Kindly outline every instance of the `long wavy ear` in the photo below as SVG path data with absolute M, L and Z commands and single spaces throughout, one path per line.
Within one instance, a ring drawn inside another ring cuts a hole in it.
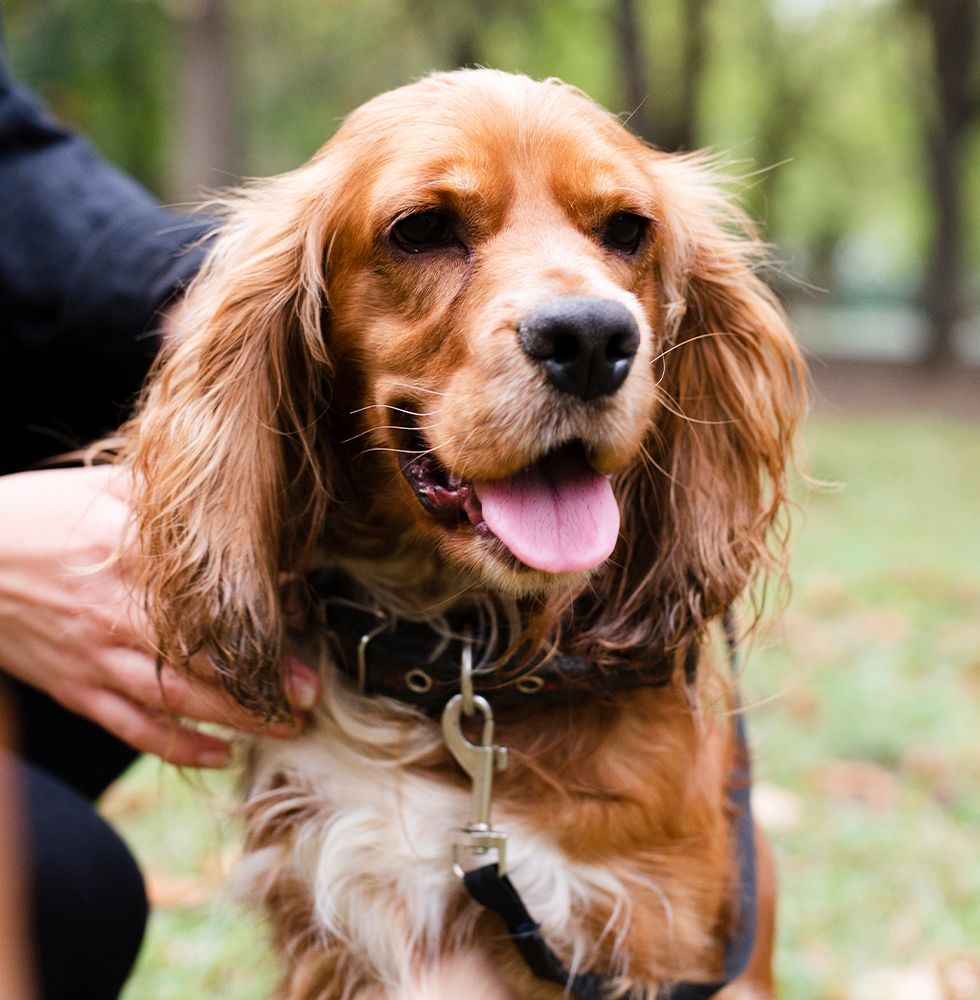
M 662 350 L 655 362 L 659 394 L 642 464 L 630 470 L 618 484 L 624 507 L 623 543 L 613 558 L 614 567 L 598 584 L 599 590 L 586 641 L 613 660 L 625 649 L 674 650 L 728 609 L 759 572 L 785 569 L 786 524 L 781 517 L 787 500 L 786 476 L 795 429 L 805 406 L 805 367 L 776 298 L 753 270 L 766 255 L 746 219 L 727 197 L 706 157 L 657 155 L 650 167 L 659 203 L 659 299 L 657 323 Z
M 148 613 L 163 661 L 186 667 L 193 656 L 206 655 L 240 703 L 268 719 L 285 715 L 279 576 L 284 569 L 299 566 L 322 529 L 330 490 L 331 460 L 324 419 L 331 368 L 323 327 L 326 302 L 324 262 L 331 184 L 328 165 L 321 158 L 294 173 L 252 186 L 225 201 L 226 218 L 210 255 L 179 309 L 174 329 L 149 380 L 138 413 L 124 429 L 125 455 L 133 466 L 141 577 Z

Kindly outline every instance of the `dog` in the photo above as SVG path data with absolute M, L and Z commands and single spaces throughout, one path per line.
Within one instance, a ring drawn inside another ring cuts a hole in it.
M 283 965 L 279 1000 L 604 997 L 770 998 L 775 881 L 767 847 L 748 814 L 746 756 L 736 696 L 717 627 L 761 580 L 785 573 L 787 467 L 804 401 L 804 367 L 777 301 L 755 272 L 765 253 L 704 154 L 668 155 L 647 145 L 575 88 L 480 68 L 430 76 L 360 106 L 306 166 L 231 194 L 213 250 L 190 288 L 125 437 L 123 459 L 132 469 L 142 586 L 163 662 L 185 665 L 202 656 L 240 703 L 268 720 L 288 716 L 280 665 L 288 646 L 322 662 L 324 693 L 308 732 L 295 741 L 256 740 L 248 749 L 244 793 L 246 843 L 240 878 L 266 910 Z

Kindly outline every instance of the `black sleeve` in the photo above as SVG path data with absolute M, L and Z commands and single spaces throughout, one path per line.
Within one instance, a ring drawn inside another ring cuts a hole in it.
M 0 45 L 0 420 L 0 471 L 9 471 L 111 428 L 138 387 L 156 347 L 151 332 L 161 307 L 195 274 L 206 252 L 202 242 L 214 223 L 205 217 L 179 214 L 163 208 L 143 188 L 103 160 L 86 141 L 56 122 L 34 94 L 12 81 Z

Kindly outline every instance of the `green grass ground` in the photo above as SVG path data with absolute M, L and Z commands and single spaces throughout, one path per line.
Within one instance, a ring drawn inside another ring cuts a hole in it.
M 976 1000 L 980 995 L 980 491 L 980 433 L 974 425 L 940 418 L 847 418 L 814 420 L 806 432 L 812 475 L 844 484 L 838 492 L 798 492 L 803 510 L 796 530 L 793 597 L 779 624 L 754 646 L 744 678 L 759 784 L 758 809 L 775 843 L 781 879 L 777 966 L 784 1000 Z M 193 784 L 146 759 L 113 790 L 106 806 L 151 874 L 151 890 L 158 903 L 140 963 L 125 1000 L 256 1000 L 267 995 L 275 974 L 260 925 L 221 895 L 220 887 L 234 853 L 235 832 L 226 817 L 234 800 L 228 776 Z

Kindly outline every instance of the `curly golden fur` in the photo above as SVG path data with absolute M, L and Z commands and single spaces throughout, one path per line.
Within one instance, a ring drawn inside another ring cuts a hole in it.
M 287 713 L 280 666 L 287 638 L 280 598 L 281 575 L 326 568 L 358 599 L 414 619 L 450 616 L 461 606 L 491 602 L 539 646 L 584 654 L 602 668 L 625 670 L 658 656 L 673 664 L 763 574 L 785 564 L 786 464 L 803 402 L 803 366 L 778 303 L 755 272 L 764 250 L 719 183 L 709 157 L 665 155 L 636 139 L 614 118 L 569 86 L 482 70 L 437 75 L 376 98 L 354 112 L 309 164 L 228 197 L 213 251 L 190 289 L 134 419 L 124 429 L 123 459 L 133 466 L 143 587 L 162 658 L 178 665 L 203 652 L 242 704 L 270 719 Z M 731 751 L 729 729 L 710 712 L 709 681 L 665 670 L 664 686 L 555 716 L 542 732 L 540 713 L 501 723 L 522 764 L 501 784 L 502 808 L 519 830 L 536 831 L 573 864 L 606 865 L 621 885 L 579 906 L 577 930 L 552 918 L 558 946 L 575 950 L 588 929 L 627 990 L 679 975 L 712 978 L 735 907 L 724 790 Z M 347 924 L 332 923 L 295 851 L 301 830 L 326 832 L 337 804 L 330 762 L 313 755 L 365 746 L 355 767 L 420 739 L 427 764 L 399 764 L 400 772 L 459 790 L 427 719 L 386 703 L 359 703 L 327 667 L 329 696 L 310 739 L 293 760 L 260 745 L 254 772 L 250 844 L 267 862 L 260 882 L 290 966 L 282 997 L 441 996 L 457 990 L 419 984 L 467 980 L 467 967 L 503 969 L 491 996 L 558 996 L 561 990 L 529 980 L 498 942 L 468 960 L 446 942 L 472 939 L 470 930 L 449 931 L 466 907 L 447 881 L 443 936 L 406 945 L 419 977 L 384 964 Z M 423 509 L 399 467 L 409 431 L 460 481 L 503 480 L 572 439 L 583 442 L 593 469 L 610 477 L 623 520 L 612 557 L 592 572 L 547 573 L 524 565 L 466 521 L 446 525 Z M 616 392 L 587 403 L 553 391 L 516 343 L 520 320 L 544 300 L 582 294 L 617 302 L 635 318 L 641 339 L 629 376 Z M 391 239 L 396 221 L 426 211 L 452 217 L 454 240 L 435 253 L 404 253 Z M 618 212 L 650 221 L 634 251 L 611 249 L 599 236 Z M 746 980 L 770 996 L 766 939 Z M 402 733 L 379 751 L 353 717 Z

